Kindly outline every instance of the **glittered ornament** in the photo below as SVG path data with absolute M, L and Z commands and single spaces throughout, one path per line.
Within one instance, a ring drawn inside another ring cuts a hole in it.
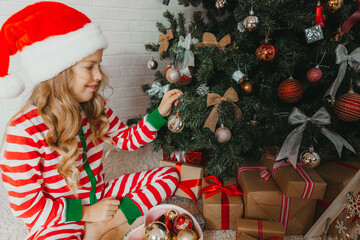
M 312 168 L 313 168 L 319 165 L 320 163 L 321 158 L 319 154 L 316 152 L 314 150 L 313 146 L 310 146 L 309 150 L 306 150 L 301 153 L 299 159 L 300 163 L 302 163 L 305 167 Z
M 215 132 L 215 136 L 218 142 L 221 143 L 225 143 L 229 141 L 230 141 L 230 140 L 232 136 L 231 132 L 229 128 L 225 127 L 224 126 L 222 123 L 221 125 Z
M 246 93 L 249 94 L 253 92 L 254 88 L 254 84 L 250 81 L 249 82 L 247 78 L 245 81 L 240 84 L 241 89 Z
M 217 0 L 215 4 L 216 8 L 219 9 L 224 8 L 226 3 L 226 0 Z
M 340 98 L 335 101 L 334 108 L 335 113 L 339 119 L 343 120 L 344 121 L 356 121 L 360 119 L 360 95 L 350 90 L 349 92 L 341 96 L 340 97 Z
M 191 229 L 194 225 L 192 218 L 189 215 L 185 214 L 180 214 L 175 220 L 174 226 L 174 230 L 178 233 L 182 230 L 187 228 Z
M 342 0 L 330 0 L 326 2 L 326 5 L 328 9 L 332 12 L 334 12 L 341 8 L 343 4 L 344 1 Z
M 300 82 L 295 79 L 291 77 L 290 78 L 285 80 L 280 83 L 277 90 L 279 98 L 283 101 L 289 103 L 296 102 L 301 99 L 301 98 L 303 94 L 303 88 Z
M 167 80 L 171 83 L 175 83 L 179 81 L 181 77 L 181 75 L 180 71 L 176 69 L 173 66 L 166 71 L 166 76 L 165 76 Z
M 182 131 L 184 127 L 184 123 L 181 117 L 179 112 L 176 112 L 176 113 L 170 116 L 167 123 L 168 127 L 169 130 L 174 133 L 178 133 Z
M 153 57 L 152 59 L 148 61 L 147 65 L 150 70 L 155 70 L 158 66 L 157 60 L 156 62 Z
M 170 220 L 173 221 L 179 216 L 179 212 L 177 210 L 173 209 L 172 210 L 168 210 L 165 214 L 165 216 L 166 220 Z
M 272 61 L 275 57 L 276 53 L 275 47 L 273 45 L 269 44 L 267 40 L 266 39 L 265 43 L 259 46 L 256 51 L 256 55 L 258 60 L 268 62 Z
M 204 96 L 208 94 L 209 92 L 209 87 L 205 84 L 200 84 L 198 88 L 197 89 L 197 94 L 201 96 Z
M 185 75 L 187 74 L 182 74 L 179 80 L 178 82 L 177 80 L 177 84 L 184 85 L 185 85 L 189 84 L 192 80 L 193 69 L 189 66 L 188 69 L 189 67 L 189 71 L 191 76 Z
M 323 74 L 320 68 L 318 67 L 320 66 L 315 66 L 317 67 L 311 68 L 307 71 L 306 77 L 308 81 L 312 82 L 316 82 L 320 80 Z
M 165 224 L 160 222 L 158 222 L 156 221 L 149 224 L 145 229 L 145 235 L 144 235 L 146 240 L 171 240 L 171 235 L 169 230 Z
M 184 229 L 180 231 L 177 236 L 176 240 L 198 240 L 198 237 L 196 233 L 191 229 Z
M 307 43 L 311 43 L 316 41 L 321 40 L 324 38 L 322 28 L 320 25 L 315 25 L 315 26 L 305 29 L 305 35 Z
M 251 31 L 255 30 L 259 21 L 257 16 L 254 16 L 254 11 L 252 10 L 248 13 L 251 14 L 244 19 L 243 24 L 244 28 L 250 31 Z

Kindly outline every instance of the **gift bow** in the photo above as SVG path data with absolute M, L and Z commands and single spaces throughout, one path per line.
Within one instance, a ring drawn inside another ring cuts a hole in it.
M 191 42 L 191 33 L 188 33 L 186 37 L 180 36 L 178 44 L 179 47 L 183 47 L 185 50 L 184 56 L 184 60 L 182 64 L 182 69 L 189 69 L 186 67 L 190 66 L 194 66 L 194 55 L 192 51 L 190 50 Z M 187 75 L 190 77 L 191 77 L 191 75 L 190 72 L 188 72 L 190 75 L 186 74 Z
M 358 10 L 353 13 L 343 24 L 342 27 L 342 31 L 346 33 L 349 32 L 349 31 L 352 27 L 354 25 L 360 20 L 360 0 L 358 0 Z
M 167 51 L 167 50 L 169 46 L 169 40 L 173 39 L 174 36 L 173 33 L 172 29 L 168 29 L 167 33 L 165 34 L 167 35 L 160 34 L 159 36 L 159 40 L 158 40 L 160 43 L 159 51 L 158 51 L 160 56 L 161 56 L 163 52 Z
M 170 84 L 165 84 L 167 85 L 161 86 L 162 85 L 158 82 L 154 82 L 151 87 L 151 89 L 147 90 L 146 93 L 147 94 L 151 96 L 153 96 L 157 94 L 159 98 L 162 98 L 164 93 L 168 91 L 169 91 L 170 87 Z
M 340 64 L 340 65 L 337 77 L 326 92 L 324 96 L 325 97 L 329 95 L 330 95 L 331 99 L 333 100 L 338 89 L 344 77 L 346 69 L 348 64 L 357 71 L 360 67 L 360 47 L 355 49 L 349 56 L 348 52 L 345 46 L 341 44 L 339 44 L 336 49 L 336 64 Z
M 226 187 L 223 187 L 221 181 L 215 176 L 208 176 L 204 179 L 209 185 L 202 188 L 199 193 L 201 193 L 205 194 L 205 198 L 208 198 L 218 193 L 223 191 L 229 196 L 234 196 L 243 195 L 243 192 L 235 185 L 230 186 Z
M 230 34 L 228 34 L 221 39 L 220 42 L 218 42 L 214 34 L 207 32 L 206 31 L 203 35 L 203 42 L 201 43 L 197 43 L 196 46 L 212 46 L 214 45 L 218 47 L 219 49 L 224 50 L 225 46 L 229 45 L 231 42 L 231 38 Z
M 276 162 L 287 157 L 290 162 L 296 170 L 297 162 L 297 158 L 302 137 L 304 131 L 307 123 L 310 121 L 319 125 L 327 125 L 331 123 L 330 116 L 324 107 L 321 107 L 312 117 L 308 117 L 298 109 L 295 107 L 292 112 L 289 116 L 288 120 L 291 125 L 302 124 L 293 130 L 287 137 L 284 142 L 276 159 Z M 344 139 L 339 135 L 329 130 L 324 127 L 321 127 L 321 133 L 331 140 L 335 146 L 340 157 L 341 153 L 343 146 L 355 153 L 355 151 L 351 145 Z
M 225 93 L 223 97 L 218 94 L 214 93 L 209 93 L 207 96 L 207 106 L 211 106 L 214 105 L 214 106 L 206 121 L 204 125 L 204 128 L 208 128 L 212 131 L 214 132 L 219 118 L 218 105 L 223 101 L 227 101 L 231 103 L 232 103 L 234 109 L 235 115 L 236 118 L 240 118 L 242 115 L 241 109 L 233 102 L 237 102 L 239 99 L 237 94 L 234 88 L 230 87 Z

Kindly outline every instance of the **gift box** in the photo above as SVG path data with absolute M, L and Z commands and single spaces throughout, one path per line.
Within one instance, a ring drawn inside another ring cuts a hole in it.
M 213 176 L 207 176 L 203 181 L 203 187 L 201 191 L 202 195 L 203 214 L 205 221 L 205 229 L 236 229 L 236 220 L 239 216 L 243 217 L 243 201 L 241 196 L 242 194 L 241 190 L 237 187 L 237 183 L 236 178 L 232 178 L 226 181 L 222 184 L 220 180 Z
M 235 239 L 240 240 L 254 240 L 258 239 L 251 236 L 246 233 L 245 233 L 241 232 L 243 233 L 237 234 L 237 238 Z
M 290 234 L 303 234 L 307 232 L 313 224 L 316 202 L 316 200 L 311 199 L 289 198 L 283 194 L 273 179 L 265 180 L 260 177 L 260 173 L 267 168 L 261 164 L 259 165 L 243 165 L 238 168 L 238 180 L 240 187 L 243 191 L 244 209 L 244 218 L 249 219 L 258 219 L 268 221 L 279 221 L 283 224 L 285 233 Z
M 250 219 L 246 219 L 238 218 L 237 221 L 237 235 L 239 240 L 243 240 L 244 239 L 238 237 L 242 235 L 241 234 L 245 233 L 257 239 L 261 240 L 265 240 L 273 238 L 282 239 L 283 239 L 285 235 L 283 226 L 281 222 L 266 221 Z
M 178 172 L 180 177 L 180 181 L 177 189 L 174 194 L 174 195 L 191 199 L 195 201 L 199 198 L 199 192 L 201 189 L 202 180 L 203 176 L 203 168 L 200 166 L 189 164 L 170 161 L 165 161 L 161 160 L 159 167 L 171 167 L 175 168 Z
M 298 164 L 296 169 L 289 163 L 283 160 L 281 161 L 275 161 L 276 157 L 277 151 L 275 147 L 264 147 L 265 153 L 261 156 L 261 161 L 266 167 L 270 172 L 281 190 L 285 195 L 286 197 L 308 199 L 323 199 L 327 184 L 322 178 L 315 170 L 315 169 L 303 167 L 301 164 Z
M 205 166 L 206 164 L 209 160 L 209 151 L 205 150 L 197 150 L 199 151 L 194 151 L 185 153 L 184 151 L 175 151 L 173 152 L 169 155 L 165 155 L 165 153 L 163 153 L 163 160 L 168 161 L 180 162 L 185 163 L 197 165 Z

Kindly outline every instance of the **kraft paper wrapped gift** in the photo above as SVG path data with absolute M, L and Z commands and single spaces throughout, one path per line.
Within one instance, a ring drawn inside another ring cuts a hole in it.
M 261 161 L 266 167 L 273 176 L 280 189 L 284 193 L 286 197 L 296 198 L 311 199 L 323 199 L 327 184 L 326 183 L 321 176 L 317 173 L 315 169 L 305 167 L 298 165 L 296 170 L 290 163 L 279 167 L 274 168 L 274 164 L 279 165 L 286 162 L 284 160 L 280 161 L 275 161 L 277 151 L 276 148 L 271 146 L 272 147 L 264 147 L 265 153 L 261 156 Z
M 256 240 L 258 239 L 251 236 L 246 233 L 245 233 L 241 232 L 243 233 L 237 234 L 237 238 L 235 239 L 240 240 Z
M 263 179 L 259 176 L 262 170 L 266 169 L 266 167 L 260 164 L 256 165 L 251 165 L 242 165 L 238 170 L 238 181 L 243 193 L 243 198 L 245 207 L 244 212 L 244 218 L 249 219 L 255 219 L 278 222 L 279 221 L 283 223 L 286 234 L 303 234 L 307 232 L 313 224 L 316 202 L 316 200 L 309 199 L 287 198 L 281 191 L 273 179 L 271 178 L 267 181 Z M 248 170 L 254 168 L 258 168 L 254 170 Z
M 159 166 L 160 167 L 172 167 L 178 170 L 180 176 L 180 180 L 179 185 L 177 189 L 174 194 L 174 195 L 186 198 L 192 199 L 194 200 L 191 195 L 191 191 L 193 193 L 193 197 L 196 199 L 200 198 L 199 197 L 199 192 L 202 187 L 203 169 L 201 166 L 199 166 L 191 164 L 181 163 L 170 161 L 165 161 L 161 160 Z M 188 192 L 190 189 L 190 195 Z
M 237 221 L 237 236 L 239 236 L 243 233 L 245 233 L 257 239 L 262 240 L 266 240 L 270 238 L 279 238 L 283 239 L 285 235 L 283 226 L 281 222 L 263 221 L 262 220 L 246 219 L 238 218 Z M 238 238 L 238 239 L 243 240 L 242 238 Z
M 230 191 L 230 195 L 225 192 L 223 193 L 221 188 L 219 185 L 215 186 L 213 190 L 218 193 L 211 196 L 206 197 L 206 192 L 202 194 L 203 211 L 203 215 L 205 220 L 205 229 L 236 229 L 236 221 L 239 216 L 243 217 L 243 207 L 244 209 L 243 201 L 241 196 L 242 192 L 237 186 L 236 178 L 232 178 L 224 182 L 223 186 L 226 187 L 233 186 L 227 190 Z M 206 189 L 205 187 L 210 185 L 203 179 L 203 189 L 201 192 Z M 218 184 L 222 184 L 219 181 Z M 235 196 L 231 196 L 232 193 Z M 206 179 L 209 181 L 209 178 Z M 234 186 L 236 186 L 236 190 Z

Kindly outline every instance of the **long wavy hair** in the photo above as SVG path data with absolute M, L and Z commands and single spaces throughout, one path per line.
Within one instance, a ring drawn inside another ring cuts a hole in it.
M 74 75 L 72 69 L 68 68 L 55 77 L 46 81 L 39 83 L 34 89 L 30 97 L 23 108 L 16 116 L 22 113 L 28 107 L 33 104 L 36 105 L 42 118 L 49 129 L 46 138 L 46 143 L 63 156 L 57 167 L 57 171 L 64 179 L 72 192 L 76 195 L 79 188 L 80 173 L 75 164 L 82 152 L 79 148 L 76 136 L 80 127 L 82 122 L 81 109 L 83 110 L 90 125 L 90 134 L 88 139 L 96 145 L 99 144 L 99 140 L 112 143 L 111 139 L 105 136 L 110 126 L 109 121 L 105 115 L 105 98 L 99 94 L 107 88 L 111 88 L 108 83 L 108 78 L 101 69 L 103 77 L 98 87 L 90 101 L 86 102 L 80 104 L 75 98 L 71 91 L 73 84 Z

